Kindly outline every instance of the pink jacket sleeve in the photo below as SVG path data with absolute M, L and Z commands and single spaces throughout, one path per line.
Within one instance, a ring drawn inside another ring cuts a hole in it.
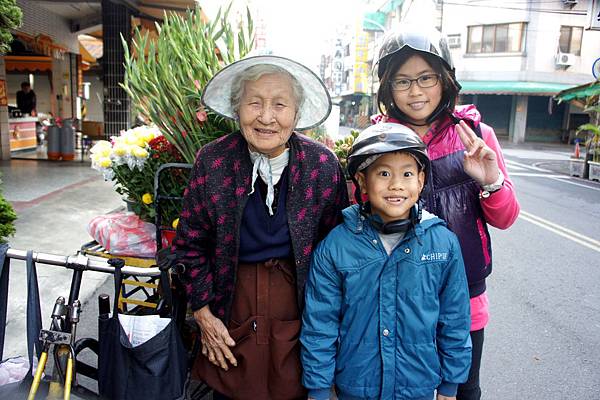
M 499 229 L 506 229 L 510 227 L 518 217 L 520 210 L 520 206 L 517 199 L 514 186 L 508 174 L 504 158 L 498 141 L 494 131 L 490 126 L 480 123 L 482 136 L 487 145 L 496 153 L 499 167 L 505 178 L 504 184 L 502 188 L 496 192 L 492 193 L 487 199 L 481 199 L 481 204 L 487 223 Z

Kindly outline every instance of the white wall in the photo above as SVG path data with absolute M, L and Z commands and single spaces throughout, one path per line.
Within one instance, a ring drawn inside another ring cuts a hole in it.
M 21 9 L 23 13 L 23 24 L 18 31 L 34 36 L 41 34 L 49 35 L 57 45 L 66 47 L 68 52 L 79 53 L 77 34 L 71 32 L 68 20 L 41 7 L 33 1 L 27 0 L 17 0 L 17 4 Z

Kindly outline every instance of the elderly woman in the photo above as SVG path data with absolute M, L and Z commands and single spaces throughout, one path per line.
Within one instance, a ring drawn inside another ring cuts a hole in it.
M 298 337 L 305 281 L 312 251 L 317 243 L 341 220 L 341 210 L 349 203 L 342 170 L 333 153 L 320 144 L 295 132 L 320 125 L 331 111 L 331 101 L 323 83 L 306 67 L 288 59 L 271 56 L 260 56 L 245 59 L 230 65 L 215 75 L 205 88 L 202 102 L 214 112 L 238 122 L 240 130 L 206 145 L 198 152 L 186 194 L 174 246 L 178 261 L 186 265 L 188 298 L 201 332 L 202 353 L 196 360 L 192 373 L 215 390 L 214 398 L 257 399 L 298 399 L 306 396 L 301 380 Z

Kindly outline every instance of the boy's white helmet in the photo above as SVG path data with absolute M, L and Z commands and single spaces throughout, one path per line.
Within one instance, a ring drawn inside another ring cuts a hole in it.
M 430 163 L 425 144 L 416 132 L 404 125 L 395 123 L 378 123 L 367 128 L 361 132 L 354 142 L 348 160 L 348 173 L 354 179 L 355 174 L 359 171 L 359 167 L 366 168 L 363 163 L 370 157 L 398 151 L 408 152 L 416 158 L 426 174 L 430 167 Z

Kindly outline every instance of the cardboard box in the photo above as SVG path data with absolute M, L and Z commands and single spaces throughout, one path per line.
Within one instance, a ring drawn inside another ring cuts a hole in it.
M 82 121 L 81 132 L 86 135 L 92 138 L 104 139 L 104 123 L 99 121 Z

